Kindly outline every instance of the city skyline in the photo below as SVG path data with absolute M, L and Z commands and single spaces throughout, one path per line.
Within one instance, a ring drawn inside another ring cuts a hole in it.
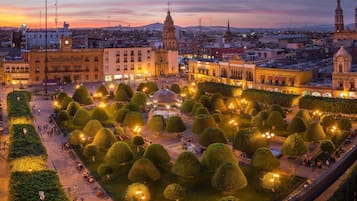
M 274 0 L 268 3 L 262 0 L 251 0 L 248 2 L 241 0 L 223 0 L 221 4 L 217 4 L 217 1 L 209 0 L 198 0 L 194 1 L 184 0 L 170 0 L 170 8 L 175 24 L 179 26 L 194 26 L 199 25 L 200 20 L 202 26 L 226 26 L 229 19 L 231 27 L 254 28 L 300 27 L 306 25 L 329 24 L 334 24 L 334 11 L 336 7 L 336 1 L 321 2 L 304 0 Z M 62 27 L 64 21 L 68 22 L 72 28 L 81 27 L 95 27 L 116 26 L 120 25 L 127 26 L 139 26 L 164 21 L 168 7 L 167 1 L 159 0 L 140 0 L 127 2 L 122 0 L 106 0 L 99 2 L 92 0 L 79 0 L 74 3 L 68 0 L 57 0 L 58 9 L 58 27 Z M 44 27 L 45 21 L 45 0 L 34 0 L 30 2 L 22 0 L 2 0 L 0 3 L 0 26 L 20 27 L 23 23 L 32 28 Z M 354 12 L 357 2 L 342 0 L 342 6 L 344 13 L 345 25 L 353 23 L 354 19 Z M 47 0 L 48 10 L 48 27 L 55 27 L 55 0 Z

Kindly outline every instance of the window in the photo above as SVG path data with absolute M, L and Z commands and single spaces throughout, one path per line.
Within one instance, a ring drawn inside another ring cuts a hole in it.
M 134 64 L 131 64 L 130 66 L 130 70 L 134 70 Z
M 120 71 L 120 66 L 116 66 L 116 71 Z
M 127 57 L 124 57 L 124 63 L 127 63 L 128 61 Z
M 138 70 L 142 70 L 141 64 L 138 64 Z
M 131 60 L 131 62 L 134 62 L 134 57 L 132 55 Z
M 131 50 L 131 54 L 129 55 L 134 56 L 134 52 L 135 51 Z
M 128 54 L 126 49 L 124 52 L 124 56 L 127 56 Z
M 98 62 L 98 56 L 95 56 L 94 61 L 97 62 Z
M 124 71 L 128 70 L 128 69 L 127 65 L 124 65 Z
M 38 67 L 39 66 L 35 67 L 35 72 L 38 73 L 40 72 L 40 68 Z
M 80 80 L 80 75 L 74 75 L 74 80 L 76 81 Z
M 88 79 L 89 81 L 89 75 L 88 74 L 85 76 L 87 81 Z
M 98 74 L 95 74 L 95 80 L 98 80 Z
M 140 55 L 138 58 L 138 62 L 142 62 L 142 57 Z
M 343 72 L 343 68 L 342 64 L 339 64 L 338 72 Z
M 39 76 L 36 76 L 35 79 L 37 81 L 39 81 Z

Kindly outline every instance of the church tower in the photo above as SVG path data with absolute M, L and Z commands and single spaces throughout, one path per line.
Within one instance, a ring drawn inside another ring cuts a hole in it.
M 168 8 L 166 19 L 165 18 L 163 29 L 163 48 L 169 50 L 177 50 L 177 43 L 176 36 L 176 32 L 173 20 L 170 14 L 170 8 Z
M 337 0 L 337 6 L 335 10 L 335 32 L 343 32 L 344 30 L 344 26 L 343 13 L 343 9 L 342 11 L 340 0 Z
M 357 6 L 355 9 L 355 32 L 357 32 Z
M 224 35 L 224 43 L 228 43 L 232 41 L 232 34 L 230 28 L 230 24 L 228 20 L 227 29 L 227 30 Z
M 334 91 L 336 97 L 350 97 L 349 93 L 345 92 L 351 91 L 355 91 L 356 89 L 357 77 L 355 73 L 353 73 L 351 68 L 352 64 L 352 57 L 350 53 L 342 46 L 340 48 L 334 56 L 333 61 L 332 83 L 332 88 Z

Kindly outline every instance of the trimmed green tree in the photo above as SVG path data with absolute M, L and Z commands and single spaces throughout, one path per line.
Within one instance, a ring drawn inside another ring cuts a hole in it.
M 272 111 L 269 115 L 267 120 L 267 124 L 270 128 L 274 128 L 273 127 L 278 130 L 282 130 L 286 128 L 285 122 L 280 112 L 276 111 Z
M 98 151 L 102 152 L 106 152 L 112 145 L 116 140 L 114 135 L 110 129 L 106 128 L 101 128 L 96 134 L 92 143 L 96 145 Z
M 70 97 L 67 96 L 65 97 L 59 102 L 60 106 L 60 109 L 64 110 L 65 109 L 68 107 L 69 103 L 73 102 L 73 99 Z
M 127 101 L 129 100 L 129 96 L 125 90 L 124 89 L 120 89 L 116 92 L 115 96 L 115 100 L 118 101 Z
M 202 95 L 199 100 L 199 101 L 203 106 L 207 108 L 211 108 L 212 107 L 210 97 L 207 95 Z
M 201 134 L 203 132 L 205 128 L 210 127 L 216 127 L 216 123 L 211 115 L 197 115 L 199 116 L 195 116 L 194 119 L 191 130 L 192 130 L 193 133 L 197 134 Z
M 305 132 L 307 128 L 308 125 L 307 124 L 305 120 L 303 120 L 305 119 L 299 116 L 297 116 L 292 119 L 292 120 L 289 124 L 287 128 L 287 130 L 294 133 L 298 133 Z
M 143 155 L 143 158 L 147 158 L 151 160 L 157 167 L 163 167 L 167 165 L 170 161 L 171 158 L 170 157 L 167 151 L 162 145 L 158 144 L 150 144 L 146 149 Z
M 168 120 L 167 121 L 166 127 L 166 131 L 170 133 L 174 133 L 183 132 L 186 128 L 186 127 L 183 121 L 182 121 L 181 117 L 177 116 L 170 116 Z
M 72 120 L 72 122 L 74 125 L 81 126 L 85 126 L 91 119 L 91 117 L 89 113 L 86 109 L 79 109 L 75 114 Z
M 88 102 L 89 93 L 86 87 L 82 85 L 83 86 L 78 87 L 75 91 L 72 97 L 74 101 L 78 102 L 78 103 L 86 105 L 91 103 Z
M 160 172 L 155 166 L 150 159 L 145 158 L 141 158 L 137 160 L 136 160 L 132 167 L 131 168 L 128 174 L 128 179 L 133 182 L 143 182 L 143 183 L 156 181 L 160 179 Z
M 83 127 L 82 131 L 84 134 L 86 136 L 91 139 L 94 139 L 95 136 L 98 131 L 103 128 L 102 124 L 97 120 L 92 120 L 88 121 L 84 128 Z
M 101 84 L 96 91 L 97 94 L 102 94 L 100 95 L 105 96 L 109 94 L 107 89 L 105 85 Z
M 99 120 L 97 121 L 103 122 L 107 121 L 109 118 L 109 117 L 104 108 L 98 107 L 96 107 L 93 112 L 92 115 L 92 119 Z
M 106 164 L 101 164 L 97 169 L 98 176 L 99 174 L 101 177 L 105 177 L 104 176 L 109 179 L 111 174 L 113 173 L 113 169 L 110 165 Z
M 211 184 L 214 189 L 227 193 L 234 193 L 237 191 L 246 187 L 248 183 L 246 178 L 244 174 L 240 168 L 234 163 L 224 163 L 216 170 L 211 180 Z
M 169 200 L 173 200 L 178 201 L 184 199 L 185 195 L 186 195 L 186 191 L 184 187 L 179 184 L 175 183 L 174 183 L 167 185 L 163 193 L 165 198 Z
M 326 139 L 326 135 L 325 132 L 319 122 L 312 122 L 308 127 L 305 133 L 304 134 L 304 140 L 308 141 L 308 142 L 312 141 L 316 143 L 317 142 L 321 140 Z
M 84 135 L 82 131 L 75 129 L 77 130 L 72 131 L 69 135 L 68 139 L 68 143 L 70 143 L 72 145 L 82 145 L 83 142 L 81 140 L 81 135 Z
M 328 154 L 332 154 L 333 152 L 336 148 L 334 143 L 330 140 L 325 140 L 321 142 L 320 147 L 321 151 L 322 151 Z
M 133 96 L 131 100 L 131 102 L 132 102 L 138 105 L 139 107 L 144 108 L 146 105 L 147 101 L 147 97 L 145 93 L 141 92 L 136 92 Z
M 270 171 L 279 168 L 280 164 L 279 160 L 273 155 L 269 148 L 263 147 L 259 147 L 255 152 L 251 161 L 251 165 L 257 170 L 262 171 Z
M 312 122 L 312 118 L 308 111 L 304 110 L 299 110 L 295 116 L 296 117 L 302 117 L 305 121 L 307 124 L 313 123 Z
M 204 153 L 201 162 L 202 165 L 212 172 L 215 172 L 217 168 L 223 164 L 227 163 L 231 163 L 236 164 L 239 162 L 228 146 L 222 143 L 214 143 L 210 145 L 209 145 L 207 149 Z
M 126 191 L 124 199 L 126 201 L 137 201 L 142 198 L 137 196 L 144 196 L 145 198 L 145 200 L 150 201 L 151 197 L 150 191 L 148 187 L 144 184 L 140 183 L 134 183 L 130 185 L 129 185 Z M 139 188 L 140 190 L 140 195 L 137 194 L 138 190 Z
M 63 110 L 59 112 L 56 117 L 57 121 L 59 121 L 63 122 L 69 120 L 69 116 L 67 112 L 64 110 Z
M 165 129 L 165 123 L 164 119 L 162 115 L 156 115 L 152 116 L 147 125 L 147 129 L 154 132 L 160 132 Z
M 210 115 L 210 113 L 207 108 L 203 106 L 204 107 L 200 107 L 196 108 L 195 112 L 196 113 L 192 114 L 196 116 L 201 114 L 206 115 Z
M 299 134 L 294 134 L 287 137 L 282 146 L 281 151 L 282 154 L 290 157 L 295 158 L 299 156 L 303 155 L 307 153 L 307 148 L 303 139 Z
M 124 118 L 123 123 L 126 126 L 130 128 L 134 128 L 136 126 L 142 126 L 144 125 L 144 121 L 141 113 L 140 112 L 130 111 L 128 112 L 127 112 Z
M 336 123 L 337 123 L 337 127 L 341 130 L 346 131 L 350 131 L 352 128 L 351 120 L 345 118 L 341 118 L 339 119 L 338 119 Z
M 88 158 L 93 162 L 95 162 L 95 158 L 97 154 L 97 149 L 95 144 L 87 144 L 84 149 L 83 151 L 83 155 Z
M 171 169 L 171 172 L 176 175 L 181 177 L 187 180 L 192 180 L 198 178 L 200 175 L 201 169 L 201 165 L 197 157 L 191 152 L 185 151 L 180 154 L 173 165 Z
M 187 98 L 187 100 L 186 98 L 181 106 L 181 110 L 185 113 L 190 113 L 192 111 L 194 104 L 194 100 L 193 100 L 189 98 Z
M 219 128 L 211 127 L 209 127 L 205 129 L 200 136 L 198 141 L 200 145 L 204 146 L 205 147 L 209 146 L 210 144 L 217 143 L 222 143 L 226 144 L 227 142 L 226 138 L 225 137 L 224 132 Z
M 170 86 L 170 90 L 177 94 L 180 94 L 181 88 L 180 90 L 180 86 L 176 83 L 175 83 Z
M 271 113 L 273 111 L 279 111 L 277 112 L 281 113 L 281 114 L 284 119 L 285 117 L 286 116 L 284 111 L 283 110 L 280 105 L 276 104 L 272 104 L 269 109 L 269 113 Z
M 127 165 L 131 163 L 134 159 L 134 154 L 127 143 L 120 141 L 118 142 L 116 142 L 110 147 L 105 155 L 104 159 L 104 163 L 107 164 L 108 164 L 115 169 L 114 167 L 118 167 Z
M 225 196 L 221 198 L 220 197 L 219 201 L 239 201 L 239 199 L 237 197 L 233 196 Z
M 137 152 L 138 154 L 140 151 L 140 146 L 144 145 L 145 144 L 144 140 L 142 136 L 136 135 L 138 136 L 134 136 L 132 140 L 132 143 L 136 146 Z
M 67 107 L 66 112 L 67 110 L 68 115 L 73 116 L 74 116 L 77 111 L 81 108 L 79 104 L 77 102 L 73 101 L 74 102 L 70 102 Z
M 227 111 L 227 108 L 224 102 L 223 98 L 216 98 L 218 99 L 213 99 L 212 104 L 212 109 L 215 110 L 219 110 L 223 112 Z
M 263 147 L 268 147 L 268 140 L 262 136 L 261 132 L 257 129 L 255 128 L 251 128 L 253 129 L 247 129 L 239 130 L 236 134 L 236 135 L 234 143 L 234 148 L 244 152 L 249 155 L 253 155 L 258 148 Z

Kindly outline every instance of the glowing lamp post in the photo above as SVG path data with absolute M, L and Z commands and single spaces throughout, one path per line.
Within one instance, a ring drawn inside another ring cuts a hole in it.
M 133 130 L 136 135 L 139 135 L 141 131 L 141 127 L 139 126 L 135 126 Z
M 276 173 L 275 172 L 270 180 L 273 184 L 273 186 L 272 191 L 275 192 L 276 188 L 276 182 L 278 182 L 280 177 L 280 175 Z
M 229 125 L 233 126 L 234 130 L 233 128 L 233 133 L 232 146 L 232 150 L 234 150 L 234 146 L 236 135 L 237 130 L 238 132 L 238 122 L 233 119 L 232 118 L 229 122 Z

